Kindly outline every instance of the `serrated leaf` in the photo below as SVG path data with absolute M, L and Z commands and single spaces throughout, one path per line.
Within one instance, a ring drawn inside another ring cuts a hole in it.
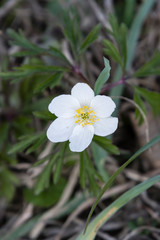
M 97 80 L 96 81 L 94 89 L 95 94 L 97 95 L 99 93 L 103 86 L 105 82 L 107 82 L 108 79 L 110 75 L 110 69 L 111 69 L 108 59 L 104 58 L 104 61 L 105 67 L 100 74 Z
M 4 79 L 13 79 L 12 82 L 14 83 L 24 78 L 32 75 L 38 73 L 47 72 L 45 73 L 52 72 L 50 73 L 59 72 L 63 72 L 68 71 L 68 68 L 63 67 L 59 66 L 54 66 L 36 65 L 23 65 L 20 67 L 15 67 L 14 70 L 16 71 L 6 72 L 0 72 L 0 77 Z
M 101 25 L 99 24 L 95 26 L 88 35 L 81 45 L 79 50 L 79 54 L 80 54 L 86 50 L 98 37 L 101 27 Z
M 30 145 L 32 144 L 39 139 L 39 137 L 43 135 L 45 133 L 41 133 L 41 134 L 25 136 L 24 135 L 22 140 L 21 138 L 21 141 L 16 144 L 12 146 L 8 152 L 8 154 L 12 154 L 17 152 L 22 151 Z
M 59 72 L 57 73 L 56 73 L 43 81 L 42 82 L 37 84 L 34 90 L 35 93 L 38 93 L 42 91 L 48 87 L 52 88 L 60 83 L 60 81 L 64 73 L 63 72 Z
M 118 155 L 119 153 L 119 152 L 118 148 L 114 145 L 112 144 L 111 140 L 108 139 L 104 137 L 101 137 L 96 135 L 93 137 L 93 141 L 96 143 L 101 147 L 108 152 L 112 154 L 114 154 Z
M 27 38 L 26 38 L 21 30 L 19 30 L 19 33 L 17 33 L 13 30 L 12 29 L 8 29 L 7 32 L 9 36 L 10 37 L 14 40 L 12 41 L 11 42 L 12 45 L 17 45 L 30 50 L 35 53 L 38 54 L 42 53 L 45 50 L 41 48 L 27 40 Z
M 160 115 L 160 94 L 158 92 L 150 91 L 146 89 L 139 87 L 133 87 L 135 88 L 135 92 L 136 92 L 148 102 L 152 108 L 152 112 L 153 110 L 154 115 Z

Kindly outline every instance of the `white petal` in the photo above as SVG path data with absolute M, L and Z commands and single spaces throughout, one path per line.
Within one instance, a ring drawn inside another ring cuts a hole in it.
M 65 94 L 54 98 L 49 105 L 48 109 L 49 109 L 50 112 L 55 114 L 58 117 L 71 117 L 75 115 L 75 110 L 76 110 L 80 108 L 80 105 L 76 98 L 70 95 L 65 95 Z
M 58 118 L 52 122 L 47 131 L 47 135 L 48 139 L 52 142 L 60 142 L 67 141 L 71 135 L 75 126 L 74 121 L 76 120 L 73 118 Z
M 94 124 L 94 134 L 100 136 L 106 136 L 112 134 L 117 129 L 118 123 L 118 118 L 112 117 L 108 117 L 110 118 L 101 118 L 97 121 Z
M 94 111 L 96 116 L 104 118 L 111 116 L 111 115 L 115 109 L 116 105 L 115 104 L 111 98 L 107 96 L 102 96 L 99 95 L 95 96 L 91 102 L 90 108 Z
M 93 126 L 89 125 L 88 125 L 84 127 L 80 126 L 82 125 L 77 125 L 74 129 L 72 134 L 69 139 L 70 142 L 69 146 L 71 151 L 76 152 L 81 152 L 88 147 L 92 140 L 94 134 L 94 130 Z
M 85 105 L 89 106 L 91 101 L 94 97 L 94 91 L 89 87 L 90 86 L 84 83 L 78 83 L 72 88 L 71 93 L 71 95 L 78 99 L 78 100 L 81 105 L 81 107 L 85 106 Z

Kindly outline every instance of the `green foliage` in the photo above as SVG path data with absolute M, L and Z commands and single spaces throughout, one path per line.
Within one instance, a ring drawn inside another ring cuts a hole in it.
M 35 44 L 32 43 L 27 40 L 27 38 L 26 38 L 21 30 L 20 29 L 18 33 L 17 33 L 13 30 L 12 29 L 8 29 L 7 34 L 8 32 L 9 37 L 12 38 L 12 41 L 10 42 L 12 45 L 16 45 L 26 49 L 31 50 L 28 53 L 32 55 L 35 54 L 40 54 L 45 50 L 39 47 Z
M 79 54 L 80 54 L 86 50 L 98 37 L 100 32 L 101 26 L 100 24 L 99 24 L 95 26 L 91 31 L 83 42 L 80 47 Z
M 160 135 L 157 136 L 141 148 L 134 154 L 119 168 L 118 169 L 109 179 L 102 189 L 98 195 L 98 196 L 95 202 L 92 206 L 90 213 L 89 213 L 86 225 L 86 226 L 85 230 L 86 229 L 93 213 L 98 203 L 105 192 L 112 184 L 116 178 L 124 169 L 125 168 L 132 162 L 142 153 L 160 141 Z
M 101 147 L 108 152 L 112 154 L 114 154 L 118 155 L 119 153 L 119 152 L 118 148 L 114 145 L 112 144 L 111 140 L 108 139 L 104 137 L 101 137 L 96 135 L 93 137 L 93 141 L 96 143 Z
M 1 188 L 0 194 L 1 198 L 3 196 L 9 201 L 11 201 L 14 195 L 15 191 L 16 184 L 17 185 L 19 185 L 19 181 L 15 174 L 14 174 L 9 170 L 5 167 L 1 166 L 0 175 L 0 190 Z
M 156 52 L 152 59 L 147 62 L 139 69 L 133 74 L 133 76 L 140 77 L 145 77 L 151 75 L 159 75 L 160 73 L 160 52 Z
M 55 86 L 60 85 L 60 81 L 63 76 L 64 73 L 63 72 L 59 72 L 57 73 L 56 73 L 50 76 L 46 79 L 44 79 L 41 83 L 37 83 L 37 85 L 35 87 L 34 92 L 37 93 L 38 93 L 45 90 L 48 87 L 53 88 Z
M 40 175 L 40 177 L 39 177 L 37 182 L 36 183 L 35 190 L 35 194 L 38 195 L 42 192 L 49 187 L 50 183 L 50 177 L 53 167 L 57 160 L 59 156 L 59 153 L 55 153 L 57 154 L 54 154 L 48 162 L 47 164 Z
M 145 99 L 150 105 L 155 116 L 156 115 L 160 115 L 160 94 L 158 92 L 150 91 L 146 89 L 139 87 L 134 87 L 135 92 L 136 96 L 136 99 L 135 99 L 140 106 L 141 106 L 143 111 L 146 112 L 145 106 L 142 101 L 144 101 L 141 99 Z M 137 100 L 138 97 L 138 102 Z
M 48 111 L 49 110 L 45 110 L 43 111 L 34 111 L 33 114 L 34 116 L 40 119 L 45 120 L 55 120 L 56 118 L 56 116 Z
M 114 214 L 122 207 L 128 203 L 128 202 L 136 197 L 159 181 L 160 181 L 160 175 L 157 176 L 152 178 L 151 178 L 143 182 L 129 190 L 123 194 L 110 205 L 101 212 L 89 225 L 85 232 L 81 233 L 77 239 L 78 240 L 91 240 L 95 239 L 95 237 L 100 227 Z
M 110 15 L 109 20 L 112 30 L 107 30 L 114 38 L 117 44 L 118 48 L 109 40 L 105 39 L 103 42 L 105 49 L 104 48 L 105 53 L 111 57 L 118 63 L 119 63 L 124 73 L 127 59 L 127 29 L 124 23 L 123 23 L 119 25 L 117 20 L 115 16 L 114 15 Z
M 48 54 L 52 55 L 52 56 L 60 59 L 66 63 L 70 65 L 70 62 L 69 61 L 62 52 L 58 49 L 54 47 L 50 46 L 49 51 L 48 49 Z
M 136 4 L 137 0 L 125 0 L 125 6 L 123 18 L 124 23 L 128 26 L 130 26 L 131 22 L 133 21 L 135 10 L 136 12 Z M 122 15 L 121 12 L 120 14 Z
M 99 93 L 105 82 L 107 82 L 108 79 L 110 75 L 110 69 L 111 69 L 108 59 L 104 58 L 104 63 L 105 67 L 100 74 L 97 80 L 96 81 L 94 89 L 95 94 L 97 95 Z
M 53 180 L 54 184 L 57 184 L 60 178 L 62 168 L 64 157 L 65 151 L 68 144 L 67 141 L 65 144 L 64 142 L 61 146 L 61 151 L 60 151 L 58 159 L 56 165 L 54 173 Z
M 4 72 L 0 72 L 0 77 L 4 79 L 13 79 L 12 82 L 12 83 L 16 83 L 21 80 L 25 77 L 29 77 L 33 75 L 33 74 L 40 73 L 48 73 L 63 72 L 67 71 L 67 68 L 58 66 L 54 66 L 36 65 L 21 65 L 23 66 L 13 68 L 16 71 Z
M 25 199 L 29 202 L 36 206 L 43 207 L 50 207 L 57 203 L 64 189 L 66 184 L 66 180 L 62 178 L 61 178 L 55 186 L 55 184 L 50 186 L 42 192 L 36 196 L 33 189 L 27 189 L 27 188 L 23 191 Z
M 102 180 L 101 176 L 100 176 L 94 168 L 89 156 L 87 152 L 88 151 L 82 151 L 80 155 L 80 183 L 83 189 L 84 188 L 85 188 L 86 181 L 86 177 L 88 178 L 89 186 L 90 190 L 92 191 L 94 195 L 97 195 L 99 191 L 99 186 L 97 182 L 97 177 L 100 180 Z
M 20 142 L 19 142 L 12 146 L 8 152 L 8 154 L 12 154 L 17 153 L 17 152 L 22 151 L 28 147 L 32 144 L 36 142 L 37 145 L 37 139 L 38 141 L 38 146 L 47 138 L 43 136 L 46 134 L 45 133 L 41 133 L 39 134 L 27 135 L 23 136 L 20 138 Z M 29 147 L 28 152 L 30 152 L 32 151 L 30 150 L 35 148 L 35 145 L 33 145 L 32 148 L 30 148 Z

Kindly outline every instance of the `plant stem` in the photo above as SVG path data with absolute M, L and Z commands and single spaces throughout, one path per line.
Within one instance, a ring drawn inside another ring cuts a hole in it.
M 107 92 L 111 89 L 119 85 L 125 84 L 124 85 L 128 82 L 125 81 L 129 78 L 127 77 L 123 77 L 123 78 L 116 82 L 111 83 L 104 86 L 101 90 L 100 94 L 106 93 Z
M 90 85 L 88 81 L 81 71 L 79 67 L 80 66 L 72 66 L 72 72 L 79 76 L 80 77 L 82 81 Z

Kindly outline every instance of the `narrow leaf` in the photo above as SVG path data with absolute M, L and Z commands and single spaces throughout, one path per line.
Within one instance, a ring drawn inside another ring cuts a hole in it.
M 128 203 L 128 202 L 136 197 L 149 188 L 159 181 L 160 181 L 160 175 L 159 175 L 145 181 L 129 190 L 122 195 L 117 199 L 109 206 L 102 211 L 89 225 L 85 233 L 81 233 L 77 239 L 78 240 L 93 240 L 95 237 L 100 227 L 114 214 L 122 207 Z
M 130 158 L 110 177 L 108 181 L 100 192 L 95 202 L 92 207 L 88 217 L 85 230 L 86 230 L 91 217 L 97 205 L 104 193 L 111 185 L 114 181 L 116 177 L 120 174 L 125 167 L 126 167 L 134 160 L 143 152 L 148 149 L 155 144 L 160 141 L 160 135 L 159 135 L 153 139 L 148 143 L 141 148 Z
M 43 81 L 42 82 L 37 84 L 34 91 L 36 93 L 38 93 L 42 91 L 48 87 L 52 88 L 60 83 L 60 81 L 64 73 L 63 72 L 59 72 L 57 73 L 56 73 Z
M 96 81 L 94 89 L 95 94 L 97 95 L 99 93 L 105 82 L 107 82 L 108 79 L 110 75 L 110 68 L 111 70 L 110 64 L 108 59 L 104 58 L 104 61 L 105 67 L 100 74 L 97 80 Z
M 101 27 L 101 25 L 99 24 L 97 25 L 96 25 L 88 35 L 84 41 L 81 45 L 80 47 L 79 54 L 80 54 L 86 50 L 94 41 L 98 38 Z
M 112 42 L 106 39 L 103 41 L 104 46 L 105 46 L 104 50 L 106 54 L 113 58 L 115 62 L 120 63 L 118 64 L 122 65 L 120 53 L 119 52 Z
M 112 154 L 114 154 L 118 155 L 119 153 L 119 152 L 118 148 L 114 145 L 112 144 L 111 140 L 108 139 L 104 137 L 97 136 L 95 135 L 93 139 L 93 141 L 99 145 L 101 147 L 108 152 Z

